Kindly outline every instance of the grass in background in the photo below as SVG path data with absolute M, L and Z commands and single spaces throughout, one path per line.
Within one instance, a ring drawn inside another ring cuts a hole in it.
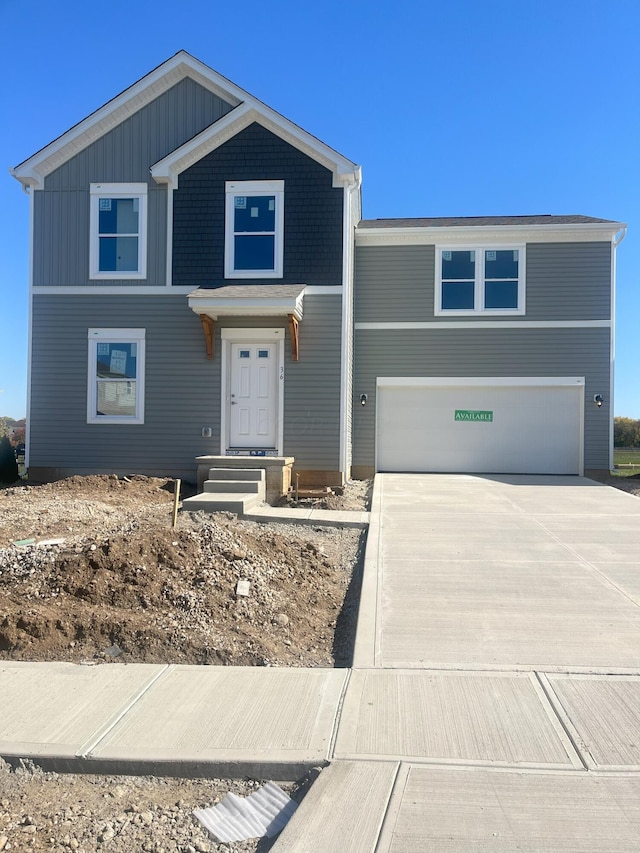
M 640 475 L 640 448 L 638 451 L 624 450 L 618 450 L 614 449 L 614 458 L 615 474 L 618 476 L 627 477 Z

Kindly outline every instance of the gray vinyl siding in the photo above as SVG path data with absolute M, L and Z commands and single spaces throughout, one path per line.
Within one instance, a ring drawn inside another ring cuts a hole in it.
M 150 178 L 149 167 L 231 110 L 231 106 L 187 77 L 55 170 L 45 180 L 45 190 L 34 192 L 35 218 L 34 243 L 34 285 L 91 285 L 89 278 L 89 185 L 93 182 L 147 182 L 149 187 L 148 246 L 148 267 L 146 283 L 157 286 L 165 283 L 166 234 L 166 191 Z M 112 283 L 119 285 L 141 284 L 140 280 L 132 281 L 119 280 Z
M 299 362 L 292 362 L 288 351 L 286 364 L 284 442 L 285 454 L 296 456 L 296 468 L 339 471 L 340 424 L 341 296 L 311 296 L 304 298 L 304 317 L 299 327 Z
M 217 322 L 214 360 L 207 360 L 200 320 L 187 306 L 186 297 L 168 296 L 35 296 L 33 307 L 33 342 L 30 467 L 57 468 L 80 472 L 134 472 L 184 477 L 195 481 L 195 456 L 220 453 L 221 351 L 220 328 L 224 326 L 285 326 L 285 318 L 235 318 Z M 285 454 L 295 456 L 297 468 L 337 470 L 339 453 L 340 296 L 305 298 L 304 319 L 300 326 L 300 362 L 292 363 L 288 330 L 285 346 Z M 91 327 L 146 329 L 145 416 L 143 425 L 87 424 L 87 329 Z M 212 439 L 201 438 L 201 427 L 212 426 Z
M 607 242 L 567 243 L 527 244 L 527 310 L 526 319 L 549 319 L 566 320 L 611 319 L 611 244 Z
M 148 212 L 147 229 L 147 276 L 145 280 L 135 279 L 100 280 L 95 282 L 89 278 L 90 225 L 89 216 L 90 199 L 88 182 L 84 190 L 72 190 L 60 192 L 36 192 L 35 221 L 34 284 L 50 286 L 85 286 L 93 283 L 117 286 L 138 285 L 164 285 L 166 281 L 166 255 L 167 191 L 153 182 L 149 183 L 147 203 Z
M 374 466 L 376 377 L 536 377 L 585 376 L 585 468 L 608 468 L 610 406 L 610 330 L 605 328 L 583 329 L 474 329 L 465 330 L 355 330 L 356 347 L 353 402 L 354 436 L 353 465 Z M 599 409 L 592 402 L 595 393 L 603 394 L 605 404 Z M 363 392 L 369 396 L 364 409 L 358 400 Z
M 355 258 L 355 322 L 405 322 L 409 321 L 424 322 L 433 320 L 435 259 L 435 247 L 431 245 L 418 246 L 364 246 L 356 247 Z
M 529 243 L 526 247 L 526 314 L 504 316 L 505 321 L 610 319 L 611 302 L 611 244 L 607 242 L 587 243 Z M 476 322 L 482 319 L 482 314 L 459 316 L 434 316 L 435 278 L 435 245 L 414 246 L 360 246 L 356 248 L 356 322 L 444 322 L 455 320 L 462 322 Z M 501 317 L 489 316 L 490 321 L 500 321 Z

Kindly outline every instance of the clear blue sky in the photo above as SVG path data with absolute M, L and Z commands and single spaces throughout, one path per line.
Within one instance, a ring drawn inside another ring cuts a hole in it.
M 28 299 L 28 198 L 5 169 L 22 161 L 180 49 L 184 49 L 363 166 L 364 217 L 577 213 L 627 222 L 630 229 L 618 252 L 618 277 L 615 414 L 640 418 L 640 40 L 640 0 L 446 0 L 402 0 L 381 4 L 373 0 L 329 0 L 311 4 L 293 0 L 226 2 L 112 0 L 108 3 L 0 0 L 0 30 L 2 34 L 0 105 L 4 128 L 0 139 L 0 271 L 3 298 L 0 313 L 0 414 L 17 418 L 25 415 Z

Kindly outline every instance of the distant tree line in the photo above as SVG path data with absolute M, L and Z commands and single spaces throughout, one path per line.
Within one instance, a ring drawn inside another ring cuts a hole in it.
M 26 419 L 16 420 L 10 417 L 4 416 L 0 416 L 0 437 L 7 436 L 11 444 L 15 447 L 19 445 L 24 444 L 25 440 L 26 426 Z
M 636 420 L 624 417 L 614 417 L 614 447 L 640 447 L 640 420 Z

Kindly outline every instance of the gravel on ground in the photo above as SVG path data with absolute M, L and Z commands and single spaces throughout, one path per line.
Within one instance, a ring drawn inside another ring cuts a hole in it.
M 112 666 L 132 662 L 280 666 L 349 666 L 353 647 L 365 534 L 362 530 L 251 522 L 230 514 L 180 513 L 176 527 L 172 528 L 173 480 L 156 478 L 100 475 L 70 478 L 42 486 L 18 485 L 0 490 L 0 660 L 92 662 Z M 255 780 L 183 779 L 46 773 L 28 761 L 14 771 L 0 759 L 0 851 L 77 853 L 193 853 L 200 852 L 265 853 L 274 843 L 265 839 L 217 845 L 192 815 L 193 809 L 211 807 L 229 791 L 246 797 L 262 783 Z M 341 494 L 325 498 L 324 508 L 366 510 L 372 483 L 353 482 Z M 292 792 L 300 800 L 310 780 L 303 780 Z M 237 594 L 240 580 L 249 581 L 249 595 Z

